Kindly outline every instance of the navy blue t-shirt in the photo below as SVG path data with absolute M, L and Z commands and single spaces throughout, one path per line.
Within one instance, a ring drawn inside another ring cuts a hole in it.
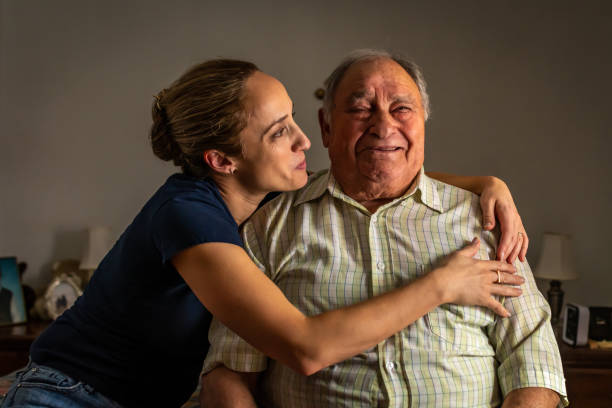
M 35 341 L 31 348 L 31 358 L 36 363 L 53 367 L 76 379 L 91 385 L 98 391 L 124 405 L 138 407 L 153 406 L 168 407 L 179 406 L 187 400 L 197 385 L 202 364 L 208 349 L 207 333 L 212 316 L 199 301 L 170 262 L 171 258 L 182 250 L 205 242 L 223 242 L 243 246 L 236 224 L 213 182 L 175 173 L 150 199 L 99 265 L 84 294 Z

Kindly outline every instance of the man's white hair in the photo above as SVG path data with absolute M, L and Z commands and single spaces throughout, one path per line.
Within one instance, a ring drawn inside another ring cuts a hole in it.
M 330 124 L 331 114 L 333 107 L 335 93 L 339 84 L 349 67 L 358 62 L 380 59 L 389 59 L 394 61 L 400 65 L 410 76 L 416 84 L 420 93 L 423 107 L 425 120 L 429 119 L 430 111 L 430 105 L 426 82 L 420 67 L 415 63 L 405 59 L 398 55 L 392 54 L 385 50 L 369 49 L 359 49 L 351 52 L 344 58 L 325 81 L 325 92 L 323 102 L 323 109 L 326 121 Z

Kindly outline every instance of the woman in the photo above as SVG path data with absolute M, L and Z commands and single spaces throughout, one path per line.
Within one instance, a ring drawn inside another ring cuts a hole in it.
M 474 260 L 478 241 L 449 257 L 439 268 L 406 286 L 363 303 L 308 318 L 286 300 L 281 291 L 256 268 L 242 248 L 238 229 L 269 192 L 301 188 L 307 180 L 304 152 L 311 144 L 292 118 L 292 104 L 282 84 L 246 61 L 214 60 L 193 67 L 166 90 L 159 93 L 154 104 L 151 140 L 155 154 L 163 160 L 172 160 L 182 168 L 182 173 L 171 176 L 146 204 L 101 263 L 83 296 L 36 340 L 31 349 L 31 363 L 8 394 L 4 406 L 162 406 L 180 406 L 194 390 L 208 346 L 207 331 L 212 314 L 265 353 L 306 375 L 367 349 L 442 303 L 484 305 L 505 316 L 507 312 L 491 295 L 518 296 L 520 289 L 495 283 L 501 273 L 507 284 L 520 284 L 523 279 L 513 274 L 515 269 L 505 262 Z M 523 251 L 521 243 L 510 252 Z M 509 193 L 502 191 L 508 205 Z

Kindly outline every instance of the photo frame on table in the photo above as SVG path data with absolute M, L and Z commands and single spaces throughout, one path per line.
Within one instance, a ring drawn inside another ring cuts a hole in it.
M 0 326 L 19 324 L 27 322 L 27 316 L 23 291 L 20 278 L 16 257 L 0 257 Z

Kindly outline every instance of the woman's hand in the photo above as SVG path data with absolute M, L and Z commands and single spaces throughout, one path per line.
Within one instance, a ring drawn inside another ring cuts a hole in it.
M 487 261 L 474 259 L 481 242 L 476 237 L 471 243 L 461 250 L 456 251 L 445 258 L 439 266 L 431 272 L 431 278 L 437 282 L 437 286 L 442 292 L 443 303 L 452 303 L 462 305 L 484 306 L 490 309 L 502 317 L 509 317 L 509 312 L 491 295 L 497 295 L 509 297 L 521 296 L 522 290 L 508 285 L 519 285 L 524 283 L 524 278 L 516 274 L 516 269 L 512 265 L 502 261 Z
M 513 264 L 517 257 L 524 262 L 526 253 L 528 248 L 529 240 L 521 219 L 510 192 L 507 186 L 503 181 L 496 177 L 488 177 L 489 181 L 485 186 L 479 198 L 483 213 L 484 230 L 491 230 L 495 227 L 496 217 L 499 219 L 500 225 L 501 235 L 497 251 L 497 260 L 504 261 Z

